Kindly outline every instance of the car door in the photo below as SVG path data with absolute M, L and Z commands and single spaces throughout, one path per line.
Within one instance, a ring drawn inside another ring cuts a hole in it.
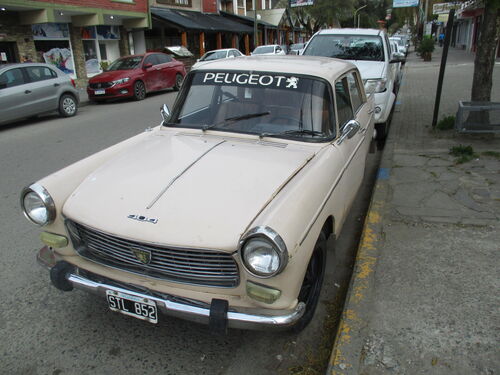
M 387 77 L 388 81 L 386 87 L 387 85 L 387 89 L 393 91 L 396 81 L 397 71 L 396 73 L 397 68 L 396 63 L 389 63 L 392 59 L 390 44 L 389 40 L 386 34 L 385 34 L 383 38 L 384 51 L 385 55 L 385 62 L 387 70 Z
M 26 87 L 27 78 L 21 67 L 17 67 L 8 70 L 0 74 L 0 122 L 4 122 L 26 117 L 30 116 L 36 113 L 31 105 L 30 92 Z
M 163 54 L 158 54 L 156 55 L 158 62 L 158 67 L 161 72 L 161 79 L 160 83 L 161 89 L 173 87 L 175 84 L 176 69 L 175 68 L 173 59 L 169 55 Z
M 162 88 L 162 79 L 163 79 L 162 75 L 161 68 L 158 64 L 158 60 L 156 54 L 146 56 L 143 62 L 144 79 L 145 81 L 146 89 L 148 92 L 157 90 Z
M 347 74 L 335 82 L 335 101 L 338 125 L 339 129 L 339 135 L 334 145 L 339 148 L 344 157 L 345 162 L 343 176 L 339 183 L 339 188 L 342 192 L 342 196 L 345 197 L 344 204 L 344 213 L 349 209 L 361 184 L 364 175 L 365 153 L 364 143 L 365 139 L 365 134 L 368 129 L 367 118 L 362 110 L 363 104 L 356 100 L 356 111 L 353 110 L 353 105 L 349 87 L 349 80 L 352 80 L 352 75 Z M 359 84 L 355 81 L 356 85 Z
M 26 91 L 32 91 L 29 95 L 32 108 L 36 113 L 41 113 L 51 111 L 57 109 L 58 105 L 58 96 L 60 84 L 56 72 L 45 66 L 27 66 L 23 68 L 26 72 L 30 82 L 25 85 Z

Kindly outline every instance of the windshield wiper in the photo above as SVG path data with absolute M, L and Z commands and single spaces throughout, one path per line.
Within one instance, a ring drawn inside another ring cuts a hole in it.
M 205 131 L 209 129 L 217 127 L 221 125 L 228 125 L 232 123 L 248 119 L 269 115 L 271 113 L 268 111 L 264 111 L 266 112 L 253 113 L 227 118 L 220 122 L 214 124 L 202 126 L 202 130 Z
M 324 132 L 306 129 L 298 129 L 296 130 L 289 130 L 284 132 L 278 133 L 263 133 L 259 135 L 260 138 L 267 137 L 277 137 L 285 135 L 302 135 L 321 136 L 325 136 Z

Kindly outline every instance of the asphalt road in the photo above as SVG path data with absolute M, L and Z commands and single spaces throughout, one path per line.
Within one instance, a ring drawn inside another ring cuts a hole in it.
M 232 330 L 225 336 L 212 335 L 205 326 L 172 318 L 160 317 L 160 323 L 155 325 L 109 311 L 105 301 L 80 291 L 65 293 L 57 290 L 50 283 L 48 273 L 36 263 L 35 254 L 41 244 L 38 238 L 40 230 L 26 220 L 21 213 L 19 205 L 19 193 L 24 186 L 73 162 L 158 124 L 160 120 L 159 108 L 164 102 L 172 107 L 176 94 L 170 91 L 150 96 L 142 102 L 128 101 L 82 107 L 76 117 L 63 119 L 53 115 L 0 127 L 0 205 L 3 216 L 0 222 L 0 374 L 244 374 L 285 374 L 309 366 L 325 366 L 332 343 L 335 323 L 350 276 L 356 248 L 379 159 L 379 154 L 370 154 L 365 182 L 339 240 L 329 240 L 328 269 L 320 305 L 313 322 L 300 334 Z

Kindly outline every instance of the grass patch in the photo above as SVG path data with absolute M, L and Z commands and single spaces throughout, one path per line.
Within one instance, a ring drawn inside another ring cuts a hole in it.
M 487 151 L 480 153 L 485 156 L 493 157 L 499 159 L 500 159 L 500 152 L 494 151 Z
M 439 130 L 449 130 L 454 128 L 455 122 L 455 116 L 445 116 L 437 123 L 436 128 Z
M 462 164 L 470 161 L 478 157 L 478 156 L 470 145 L 467 146 L 461 145 L 457 146 L 455 146 L 451 148 L 449 153 L 457 158 L 455 162 L 457 163 L 455 164 Z

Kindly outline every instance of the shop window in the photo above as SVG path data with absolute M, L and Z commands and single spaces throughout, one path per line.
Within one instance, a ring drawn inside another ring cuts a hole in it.
M 28 75 L 30 79 L 30 81 L 34 82 L 46 80 L 55 78 L 57 77 L 56 73 L 52 70 L 46 67 L 40 66 L 36 66 L 32 67 L 27 67 L 26 70 Z
M 65 40 L 35 40 L 35 46 L 36 52 L 38 56 L 37 60 L 46 62 L 55 66 L 66 74 L 73 74 L 75 73 L 72 56 L 72 52 L 70 48 L 69 41 Z
M 107 60 L 107 56 L 106 45 L 102 43 L 99 43 L 99 51 L 100 49 L 101 60 Z

